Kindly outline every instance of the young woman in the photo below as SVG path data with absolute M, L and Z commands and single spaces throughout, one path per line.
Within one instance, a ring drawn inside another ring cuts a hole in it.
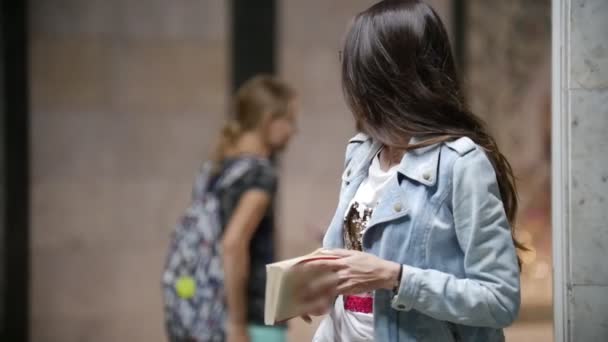
M 218 194 L 221 204 L 221 214 L 224 230 L 222 241 L 225 283 L 228 312 L 226 339 L 229 342 L 285 341 L 285 329 L 278 327 L 264 327 L 265 265 L 274 261 L 274 225 L 272 211 L 273 198 L 276 190 L 277 174 L 269 158 L 284 148 L 296 130 L 296 117 L 297 111 L 296 94 L 286 83 L 269 76 L 257 76 L 244 84 L 236 94 L 235 117 L 227 123 L 223 130 L 216 157 L 216 176 L 218 180 L 222 173 L 241 159 L 246 158 L 251 160 L 250 166 L 244 175 Z
M 314 341 L 504 341 L 502 328 L 511 324 L 517 317 L 520 303 L 520 273 L 516 247 L 522 248 L 513 238 L 512 231 L 517 209 L 517 197 L 511 167 L 480 120 L 468 110 L 458 80 L 447 34 L 439 17 L 430 6 L 419 0 L 384 0 L 355 17 L 346 36 L 342 56 L 342 79 L 345 96 L 360 132 L 347 145 L 345 166 L 338 208 L 322 243 L 338 259 L 316 261 L 300 266 L 307 272 L 333 271 L 337 276 L 323 283 L 307 284 L 300 292 L 303 297 L 319 300 L 329 297 L 331 310 L 317 331 Z

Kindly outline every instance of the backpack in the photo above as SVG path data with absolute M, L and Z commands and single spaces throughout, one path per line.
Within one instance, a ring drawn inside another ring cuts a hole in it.
M 213 163 L 209 162 L 204 164 L 196 178 L 192 194 L 192 203 L 178 223 L 173 233 L 162 279 L 162 286 L 164 298 L 164 310 L 166 327 L 169 340 L 173 342 L 192 341 L 201 342 L 224 341 L 224 325 L 226 318 L 226 310 L 221 253 L 221 237 L 223 229 L 220 212 L 220 201 L 217 196 L 218 190 L 228 187 L 250 170 L 253 161 L 248 159 L 240 159 L 223 171 L 213 186 L 213 191 L 209 189 L 213 171 Z

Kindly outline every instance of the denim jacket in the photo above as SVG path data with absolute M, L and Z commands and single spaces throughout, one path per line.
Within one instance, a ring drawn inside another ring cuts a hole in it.
M 516 253 L 493 166 L 481 148 L 468 138 L 463 138 L 406 153 L 398 167 L 397 175 L 387 187 L 371 217 L 362 242 L 364 251 L 404 265 L 404 271 L 397 291 L 376 290 L 374 294 L 374 332 L 376 341 L 433 341 L 474 341 L 485 342 L 504 341 L 503 328 L 511 324 L 517 317 L 520 304 L 520 277 Z M 323 241 L 324 248 L 343 248 L 343 220 L 349 203 L 367 174 L 370 162 L 382 146 L 364 134 L 358 134 L 348 144 L 338 207 Z

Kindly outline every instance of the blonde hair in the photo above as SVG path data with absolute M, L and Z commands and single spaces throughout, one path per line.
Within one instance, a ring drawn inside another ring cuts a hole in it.
M 274 119 L 288 114 L 290 104 L 296 95 L 295 91 L 286 83 L 271 75 L 259 75 L 250 79 L 239 88 L 235 96 L 234 105 L 234 116 L 224 126 L 221 132 L 218 144 L 213 158 L 217 167 L 224 160 L 227 150 L 232 147 L 244 133 L 257 129 L 261 123 L 268 117 Z

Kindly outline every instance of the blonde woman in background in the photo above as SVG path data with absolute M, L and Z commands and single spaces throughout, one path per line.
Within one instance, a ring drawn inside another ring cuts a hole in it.
M 275 228 L 272 205 L 277 185 L 277 173 L 269 158 L 284 149 L 296 131 L 297 97 L 293 89 L 283 81 L 271 76 L 261 75 L 246 82 L 238 91 L 236 95 L 234 116 L 225 126 L 222 132 L 216 155 L 216 179 L 220 177 L 222 172 L 241 159 L 246 158 L 253 160 L 252 165 L 244 175 L 229 187 L 216 194 L 221 202 L 221 216 L 223 228 L 222 244 L 228 317 L 226 335 L 226 342 L 275 342 L 285 341 L 285 327 L 264 327 L 264 318 L 265 284 L 266 280 L 265 265 L 274 261 L 274 234 Z

